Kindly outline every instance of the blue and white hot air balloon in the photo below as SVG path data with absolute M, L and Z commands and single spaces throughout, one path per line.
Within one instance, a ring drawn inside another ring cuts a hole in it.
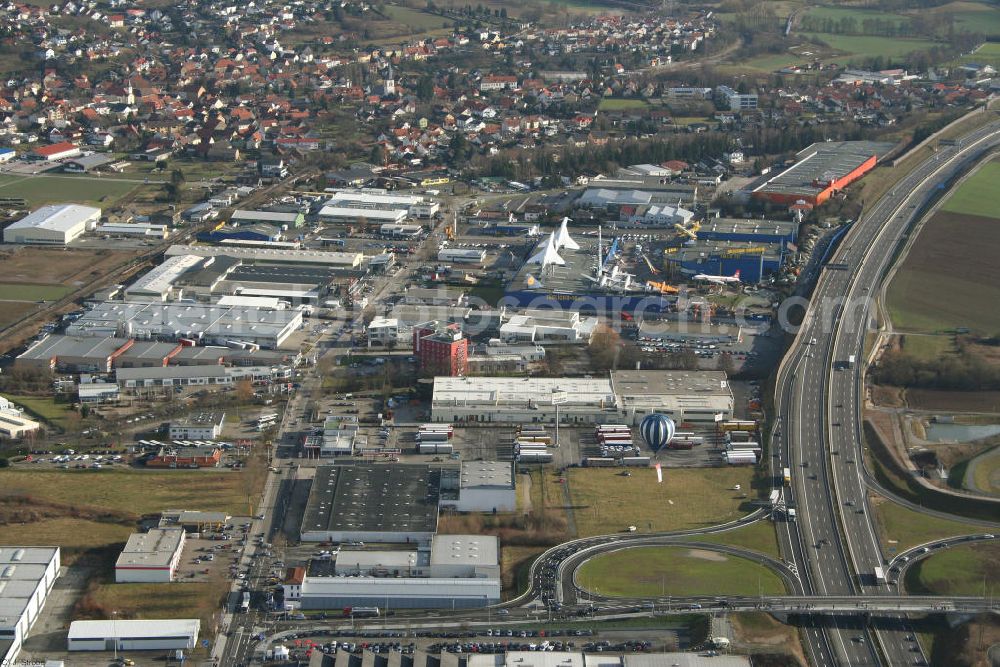
M 652 450 L 657 451 L 669 444 L 675 433 L 675 422 L 666 416 L 661 414 L 650 414 L 643 419 L 639 427 L 640 434 L 646 443 Z

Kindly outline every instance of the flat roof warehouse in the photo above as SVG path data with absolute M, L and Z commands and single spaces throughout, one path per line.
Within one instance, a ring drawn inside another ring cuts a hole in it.
M 749 185 L 748 189 L 754 197 L 769 199 L 775 203 L 792 204 L 799 200 L 815 205 L 821 204 L 829 198 L 833 192 L 845 187 L 868 171 L 895 146 L 891 143 L 862 141 L 816 143 L 799 152 L 793 165 L 773 176 L 768 174 Z
M 302 523 L 302 539 L 308 541 L 327 539 L 335 541 L 375 539 L 386 534 L 409 535 L 415 539 L 428 538 L 436 531 L 440 488 L 440 471 L 429 466 L 416 464 L 401 464 L 392 466 L 371 466 L 361 465 L 323 466 L 318 468 L 311 487 Z

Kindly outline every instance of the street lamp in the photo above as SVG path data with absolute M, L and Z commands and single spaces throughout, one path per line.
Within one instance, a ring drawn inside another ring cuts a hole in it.
M 118 611 L 113 609 L 112 614 L 112 637 L 113 643 L 114 659 L 117 664 L 118 659 L 117 652 L 117 646 L 118 642 L 116 630 L 116 618 Z

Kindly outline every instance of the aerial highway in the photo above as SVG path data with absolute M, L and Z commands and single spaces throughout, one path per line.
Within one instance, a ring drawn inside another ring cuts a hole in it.
M 817 595 L 889 595 L 882 570 L 886 565 L 867 500 L 861 430 L 861 380 L 864 363 L 848 365 L 851 355 L 863 360 L 865 335 L 869 331 L 870 301 L 912 223 L 922 214 L 924 205 L 944 185 L 985 154 L 1000 145 L 1000 123 L 992 122 L 939 151 L 904 177 L 854 224 L 822 271 L 796 340 L 780 366 L 776 383 L 776 421 L 772 436 L 772 471 L 791 470 L 791 484 L 783 490 L 785 503 L 796 508 L 798 520 L 779 524 L 779 540 L 784 556 L 799 570 L 806 592 Z M 902 618 L 897 629 L 872 629 L 868 641 L 857 641 L 857 633 L 833 623 L 823 631 L 815 628 L 805 635 L 814 665 L 924 665 L 925 657 L 914 653 L 904 637 L 910 635 Z

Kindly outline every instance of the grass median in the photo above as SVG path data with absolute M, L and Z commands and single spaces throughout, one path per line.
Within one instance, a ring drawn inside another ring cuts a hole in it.
M 615 597 L 630 597 L 713 595 L 777 595 L 786 592 L 780 577 L 769 569 L 751 560 L 707 550 L 684 547 L 635 547 L 599 555 L 585 562 L 577 572 L 577 581 L 580 586 L 597 594 Z

